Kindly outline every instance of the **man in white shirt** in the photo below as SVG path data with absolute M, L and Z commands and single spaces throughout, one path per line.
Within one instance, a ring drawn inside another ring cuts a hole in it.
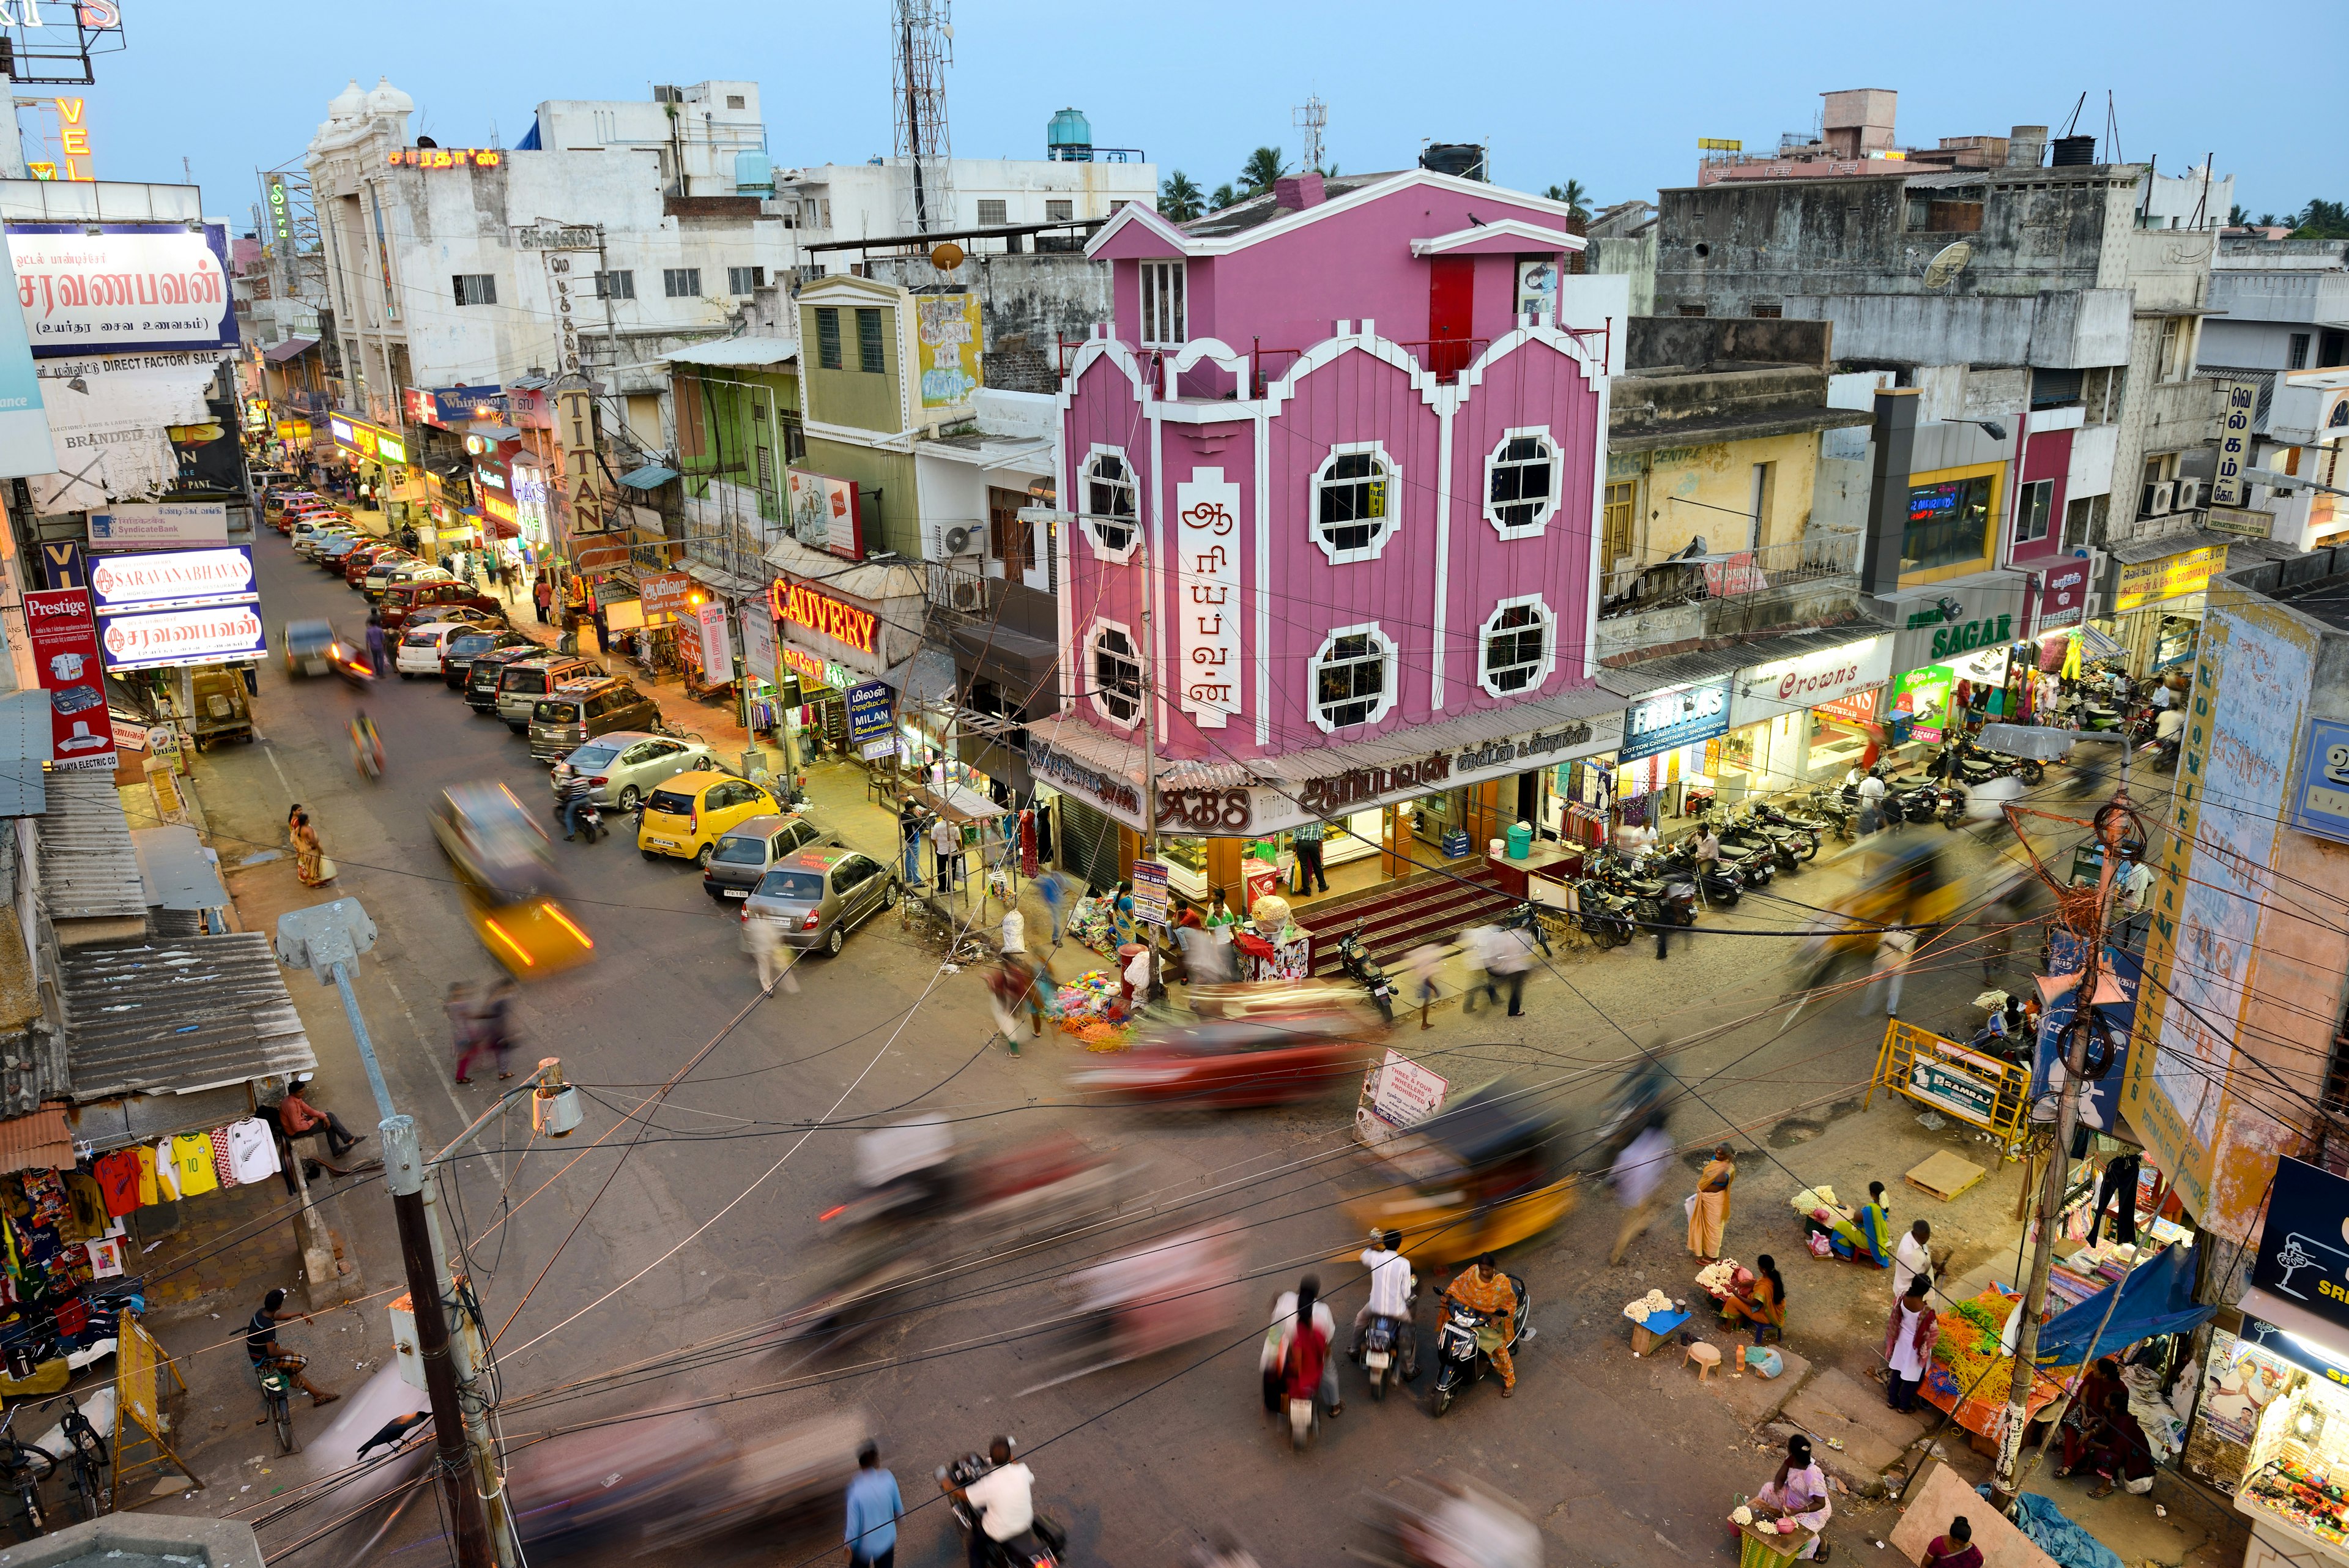
M 2175 695 L 2167 681 L 2156 682 L 2150 700 L 2150 705 L 2158 711 L 2167 710 L 2172 707 L 2175 701 Z
M 997 1437 L 990 1445 L 989 1457 L 996 1467 L 961 1490 L 942 1481 L 942 1490 L 970 1505 L 978 1525 L 970 1532 L 968 1559 L 970 1568 L 987 1568 L 990 1554 L 987 1542 L 1006 1542 L 1028 1531 L 1033 1523 L 1032 1473 L 1026 1465 L 1012 1462 L 1012 1446 L 1008 1437 Z
M 1359 1362 L 1362 1351 L 1364 1332 L 1371 1318 L 1382 1316 L 1396 1320 L 1401 1326 L 1398 1363 L 1405 1381 L 1416 1375 L 1415 1335 L 1412 1329 L 1411 1266 L 1400 1250 L 1402 1238 L 1400 1231 L 1389 1230 L 1359 1256 L 1369 1272 L 1369 1298 L 1354 1317 L 1351 1357 Z
M 1920 1275 L 1931 1279 L 1933 1273 L 1929 1222 L 1920 1219 L 1914 1222 L 1909 1232 L 1901 1237 L 1896 1248 L 1893 1267 L 1891 1271 L 1894 1305 L 1897 1309 L 1911 1281 Z
M 1649 1228 L 1656 1210 L 1656 1194 L 1673 1158 L 1672 1139 L 1660 1121 L 1648 1127 L 1625 1147 L 1613 1168 L 1612 1177 L 1626 1216 L 1609 1257 L 1609 1264 L 1619 1264 L 1628 1247 Z

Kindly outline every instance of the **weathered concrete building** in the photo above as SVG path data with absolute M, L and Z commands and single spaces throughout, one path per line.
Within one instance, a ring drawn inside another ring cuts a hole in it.
M 2321 428 L 2331 406 L 2326 372 L 2349 365 L 2349 241 L 2271 240 L 2246 234 L 2222 235 L 2210 286 L 2213 316 L 2206 322 L 2199 374 L 2214 381 L 2251 389 L 2252 414 L 2249 466 L 2338 486 L 2349 482 L 2349 470 L 2341 470 L 2339 435 Z M 2308 550 L 2349 540 L 2349 510 L 2341 498 L 2308 485 L 2285 488 L 2253 483 L 2244 500 L 2249 511 L 2265 514 L 2270 535 Z

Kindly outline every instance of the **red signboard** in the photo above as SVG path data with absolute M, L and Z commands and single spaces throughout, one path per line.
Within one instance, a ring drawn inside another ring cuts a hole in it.
M 86 589 L 28 590 L 23 597 L 31 648 L 42 688 L 50 697 L 56 771 L 113 771 L 117 764 L 101 672 L 95 615 Z
M 1816 706 L 1813 710 L 1815 714 L 1855 724 L 1868 724 L 1877 722 L 1877 714 L 1884 689 L 1878 685 Z
M 2042 575 L 2033 635 L 2042 635 L 2083 624 L 2092 566 L 2091 561 L 2075 559 L 2053 566 Z
M 804 586 L 777 579 L 770 589 L 775 618 L 833 639 L 862 653 L 874 654 L 877 615 Z
M 684 572 L 665 572 L 647 575 L 640 579 L 639 588 L 642 604 L 647 616 L 679 614 L 687 608 L 693 580 Z

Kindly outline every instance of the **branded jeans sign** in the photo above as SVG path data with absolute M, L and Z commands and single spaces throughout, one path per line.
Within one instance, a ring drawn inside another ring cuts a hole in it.
M 1705 685 L 1678 688 L 1651 697 L 1624 711 L 1623 743 L 1618 753 L 1618 763 L 1627 763 L 1719 736 L 1730 729 L 1731 681 L 1724 680 Z

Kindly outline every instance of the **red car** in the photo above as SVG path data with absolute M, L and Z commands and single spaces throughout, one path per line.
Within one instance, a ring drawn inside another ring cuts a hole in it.
M 1071 1086 L 1088 1100 L 1185 1107 L 1235 1108 L 1287 1104 L 1315 1098 L 1345 1083 L 1357 1082 L 1382 1048 L 1374 1043 L 1379 1027 L 1350 1013 L 1326 1013 L 1307 1016 L 1208 1023 L 1173 1029 L 1140 1042 L 1131 1052 L 1071 1075 Z
M 379 543 L 364 545 L 353 550 L 343 560 L 343 573 L 347 585 L 355 588 L 360 587 L 368 570 L 374 566 L 395 561 L 414 559 L 413 556 L 396 545 Z
M 465 606 L 479 609 L 502 623 L 505 608 L 500 601 L 463 583 L 451 580 L 395 584 L 386 588 L 378 607 L 387 634 L 395 634 L 419 614 L 447 606 Z

